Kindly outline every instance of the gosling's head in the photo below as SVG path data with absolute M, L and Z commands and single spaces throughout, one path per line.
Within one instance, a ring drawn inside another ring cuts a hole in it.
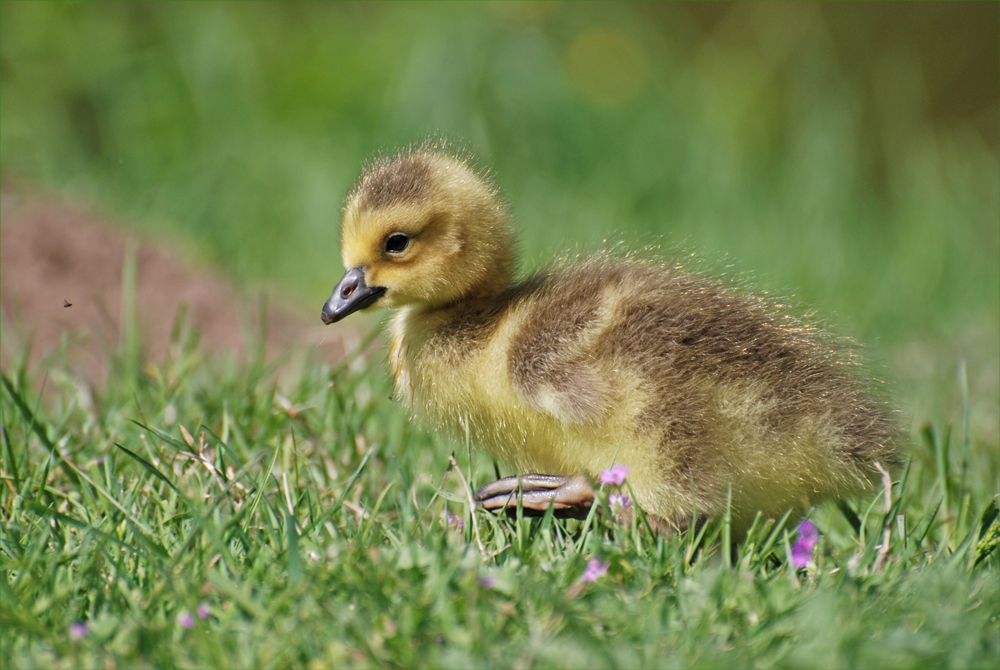
M 439 307 L 470 297 L 500 292 L 509 284 L 513 260 L 513 235 L 494 187 L 461 160 L 427 150 L 409 150 L 391 158 L 376 160 L 366 168 L 346 201 L 342 214 L 341 247 L 346 272 L 322 310 L 322 319 L 327 325 L 368 306 L 393 307 L 408 305 Z

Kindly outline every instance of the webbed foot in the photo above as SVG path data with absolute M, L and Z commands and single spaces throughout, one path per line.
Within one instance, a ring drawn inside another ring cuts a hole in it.
M 554 508 L 553 515 L 558 518 L 586 519 L 594 500 L 594 491 L 587 479 L 581 475 L 563 476 L 536 474 L 528 474 L 504 478 L 477 489 L 474 495 L 478 505 L 488 510 L 497 510 L 506 509 L 508 514 L 516 514 L 519 498 L 525 516 L 543 516 L 551 504 Z

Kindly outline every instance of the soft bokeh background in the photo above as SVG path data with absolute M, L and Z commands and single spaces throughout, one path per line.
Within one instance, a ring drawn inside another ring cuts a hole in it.
M 631 246 L 661 244 L 669 256 L 696 253 L 705 264 L 812 307 L 841 331 L 865 343 L 916 421 L 959 417 L 963 360 L 979 439 L 997 445 L 998 352 L 1000 337 L 1000 174 L 997 151 L 1000 7 L 997 3 L 433 3 L 14 2 L 0 2 L 0 145 L 4 178 L 98 208 L 141 229 L 178 239 L 246 284 L 270 282 L 319 307 L 341 272 L 336 235 L 340 203 L 366 157 L 435 135 L 474 152 L 500 183 L 522 230 L 527 267 L 537 265 L 557 252 L 621 241 Z

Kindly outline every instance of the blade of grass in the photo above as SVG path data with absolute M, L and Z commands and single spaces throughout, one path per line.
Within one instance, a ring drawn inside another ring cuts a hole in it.
M 771 530 L 764 544 L 760 550 L 759 555 L 762 562 L 772 551 L 779 538 L 782 537 L 784 528 L 793 510 L 789 509 L 785 513 L 775 524 Z
M 348 481 L 344 491 L 338 499 L 330 511 L 326 516 L 328 517 L 339 511 L 357 481 L 365 469 L 371 457 L 374 453 L 377 445 L 373 444 L 366 452 L 361 462 L 352 474 Z
M 139 463 L 143 467 L 153 475 L 165 483 L 177 493 L 179 494 L 182 499 L 188 502 L 186 496 L 181 492 L 179 488 L 164 475 L 153 465 L 127 448 L 116 442 L 113 445 Z
M 5 422 L 0 423 L 0 435 L 7 453 L 7 458 L 10 466 L 13 482 L 14 489 L 20 489 L 20 477 L 18 465 L 13 452 Z M 2 406 L 0 406 L 0 421 L 3 421 L 2 412 Z
M 301 584 L 304 573 L 303 565 L 299 549 L 299 536 L 296 530 L 296 522 L 294 517 L 291 512 L 287 510 L 283 510 L 287 542 L 285 561 L 288 572 L 290 582 L 295 585 Z
M 243 467 L 241 460 L 231 448 L 218 436 L 208 427 L 203 424 L 199 424 L 199 430 L 204 432 L 210 436 L 215 442 L 217 446 L 222 448 L 229 456 L 238 469 Z
M 179 451 L 186 451 L 189 447 L 184 443 L 141 422 L 131 419 L 127 420 L 141 428 L 150 434 L 157 437 L 162 441 L 170 445 Z
M 264 484 L 270 478 L 279 453 L 279 449 L 275 449 L 268 467 L 260 484 L 256 486 L 256 490 L 254 498 L 250 506 L 250 509 L 246 517 L 246 525 L 243 526 L 242 531 L 245 535 L 249 528 L 249 526 L 263 496 L 264 490 Z
M 862 522 L 860 518 L 847 501 L 838 498 L 836 505 L 853 530 L 856 536 L 860 537 Z
M 80 479 L 71 464 L 64 458 L 48 435 L 44 427 L 24 401 L 22 396 L 5 374 L 0 376 L 4 387 L 34 434 L 38 437 L 43 445 L 60 463 L 65 474 L 76 486 L 80 486 Z

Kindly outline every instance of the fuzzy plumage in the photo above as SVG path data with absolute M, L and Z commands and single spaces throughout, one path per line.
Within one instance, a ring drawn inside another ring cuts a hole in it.
M 849 354 L 829 342 L 816 328 L 777 309 L 764 300 L 650 259 L 617 258 L 607 252 L 556 265 L 523 281 L 513 282 L 513 235 L 493 187 L 460 160 L 425 150 L 414 150 L 370 164 L 346 201 L 342 225 L 342 254 L 349 271 L 323 310 L 328 323 L 369 304 L 399 308 L 391 322 L 390 360 L 398 394 L 419 418 L 460 435 L 467 431 L 486 452 L 524 472 L 543 472 L 556 482 L 575 480 L 572 497 L 545 492 L 539 510 L 553 500 L 564 507 L 591 501 L 577 473 L 596 474 L 616 462 L 631 467 L 629 479 L 638 505 L 667 525 L 686 526 L 695 507 L 702 518 L 722 515 L 730 495 L 734 529 L 746 529 L 758 511 L 774 517 L 825 498 L 849 496 L 871 488 L 879 479 L 875 462 L 889 468 L 898 461 L 892 425 L 883 406 L 870 395 Z

